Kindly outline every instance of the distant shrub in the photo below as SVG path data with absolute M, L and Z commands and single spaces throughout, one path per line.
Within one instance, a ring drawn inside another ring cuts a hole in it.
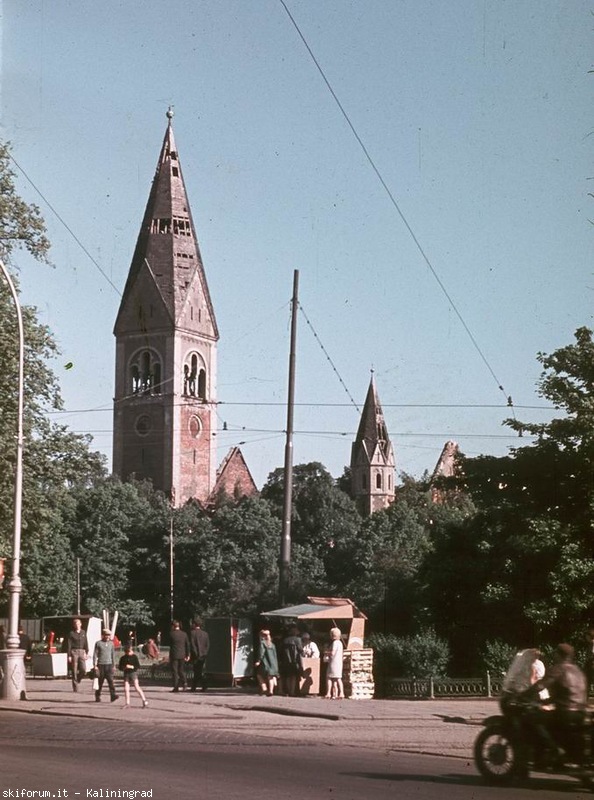
M 414 678 L 444 677 L 447 673 L 447 667 L 450 657 L 448 642 L 438 637 L 433 629 L 426 629 L 413 636 L 399 637 L 394 635 L 374 634 L 368 638 L 367 644 L 374 649 L 374 675 L 378 693 L 383 694 L 387 682 L 393 678 Z
M 500 678 L 506 673 L 511 663 L 514 656 L 519 649 L 498 639 L 486 643 L 481 653 L 481 661 L 485 672 L 489 672 L 493 677 Z

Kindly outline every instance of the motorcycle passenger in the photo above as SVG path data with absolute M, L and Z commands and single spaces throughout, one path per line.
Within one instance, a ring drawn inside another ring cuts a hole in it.
M 545 667 L 538 650 L 533 650 L 533 660 L 530 666 L 530 687 L 521 693 L 523 700 L 526 704 L 524 721 L 529 728 L 537 744 L 536 757 L 537 766 L 543 769 L 547 769 L 554 766 L 559 760 L 559 749 L 555 740 L 552 735 L 550 722 L 552 718 L 551 712 L 554 708 L 550 704 L 550 695 L 547 689 L 543 688 L 542 684 L 545 674 Z
M 557 646 L 553 665 L 546 675 L 537 685 L 548 690 L 553 708 L 551 712 L 551 727 L 553 734 L 566 753 L 566 761 L 580 765 L 583 763 L 583 729 L 587 704 L 587 685 L 585 675 L 578 666 L 573 663 L 575 651 L 571 645 L 563 643 Z

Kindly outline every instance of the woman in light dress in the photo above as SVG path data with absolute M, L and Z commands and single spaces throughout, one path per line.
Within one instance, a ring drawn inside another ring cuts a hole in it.
M 343 673 L 343 646 L 341 638 L 341 632 L 339 628 L 333 627 L 330 631 L 331 645 L 327 655 L 328 656 L 326 676 L 326 693 L 325 698 L 330 699 L 345 699 L 344 690 L 342 677 Z

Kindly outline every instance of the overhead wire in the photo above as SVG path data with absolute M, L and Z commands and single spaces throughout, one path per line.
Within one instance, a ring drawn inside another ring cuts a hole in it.
M 500 389 L 506 395 L 507 405 L 515 419 L 514 406 L 469 327 L 426 253 L 389 187 L 347 113 L 305 37 L 284 1 L 280 1 L 311 58 L 365 156 L 418 249 L 423 259 L 458 318 L 487 368 Z M 102 276 L 120 297 L 121 292 L 57 210 L 17 161 L 12 154 L 8 154 L 12 162 L 79 246 Z M 359 407 L 347 387 L 301 304 L 299 308 L 313 335 L 350 400 L 350 404 L 328 403 L 296 403 L 297 406 L 316 407 L 331 407 L 354 406 L 359 413 Z M 500 408 L 500 405 L 480 404 L 384 404 L 385 408 L 397 407 L 436 408 Z M 224 402 L 219 400 L 215 405 L 281 406 L 285 403 Z M 53 412 L 63 414 L 84 413 L 103 410 L 111 410 L 111 408 L 83 409 L 85 410 Z M 535 406 L 518 406 L 518 408 L 540 408 Z M 322 432 L 305 432 L 301 433 L 321 434 Z
M 358 413 L 360 413 L 360 409 L 355 401 L 338 371 L 312 324 L 306 314 L 301 303 L 298 301 L 298 308 L 301 312 L 315 339 L 319 345 L 331 366 L 340 383 L 344 389 L 352 404 L 354 406 Z
M 48 199 L 44 195 L 16 160 L 13 155 L 9 152 L 9 158 L 14 164 L 52 212 L 55 216 L 70 234 L 100 273 L 119 296 L 121 296 L 121 292 L 118 288 L 112 281 L 96 260 L 81 241 Z
M 356 129 L 299 26 L 284 1 L 279 0 L 307 50 L 311 58 L 365 156 L 418 249 L 421 255 L 472 342 L 474 346 L 499 388 L 506 397 L 506 403 L 515 419 L 514 405 L 497 376 L 442 280 L 439 276 L 397 201 Z M 99 272 L 120 297 L 122 291 L 117 287 L 50 201 L 43 193 L 10 152 L 8 157 L 84 252 Z M 346 386 L 335 365 L 306 314 L 300 303 L 299 308 L 318 343 L 350 400 L 352 405 L 360 412 L 359 407 Z
M 425 403 L 388 403 L 382 402 L 382 408 L 425 408 L 448 409 L 503 409 L 508 407 L 507 405 L 495 404 L 477 404 Z M 217 406 L 281 407 L 286 408 L 286 401 L 232 401 L 218 400 L 209 402 L 208 405 Z M 47 415 L 67 415 L 93 413 L 102 411 L 113 412 L 113 404 L 84 409 L 60 410 L 49 410 Z M 294 407 L 315 408 L 350 408 L 352 403 L 310 402 L 295 402 Z M 532 405 L 514 404 L 515 409 L 530 410 L 555 411 L 555 406 Z M 173 407 L 185 405 L 184 403 L 175 403 Z M 130 394 L 128 398 L 136 397 L 138 395 Z
M 397 437 L 449 439 L 453 438 L 498 439 L 517 439 L 516 433 L 504 434 L 494 434 L 472 433 L 417 432 L 413 431 L 399 432 L 391 433 L 391 438 Z M 265 438 L 275 438 L 287 432 L 281 428 L 250 428 L 242 426 L 228 426 L 226 430 L 218 431 L 216 435 L 220 437 L 223 433 L 238 434 L 248 434 L 253 433 L 271 435 Z M 295 435 L 335 438 L 354 437 L 356 431 L 343 431 L 294 429 Z M 84 433 L 103 434 L 112 434 L 110 429 L 84 430 Z M 73 433 L 81 433 L 74 430 Z
M 470 339 L 473 345 L 501 392 L 506 396 L 507 405 L 512 409 L 512 414 L 515 418 L 511 396 L 505 390 L 502 384 L 471 330 L 421 244 L 413 229 L 371 155 L 330 82 L 307 40 L 286 4 L 285 0 L 279 0 L 324 82 L 367 160 L 412 239 L 427 266 Z

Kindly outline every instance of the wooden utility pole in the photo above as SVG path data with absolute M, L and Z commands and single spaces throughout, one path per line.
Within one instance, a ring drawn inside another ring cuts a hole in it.
M 299 272 L 295 269 L 294 273 L 291 324 L 288 392 L 286 437 L 284 471 L 284 489 L 283 520 L 279 569 L 279 600 L 281 608 L 285 603 L 286 595 L 289 580 L 290 571 L 291 539 L 292 492 L 293 458 L 293 421 L 295 377 L 295 360 L 297 325 Z

